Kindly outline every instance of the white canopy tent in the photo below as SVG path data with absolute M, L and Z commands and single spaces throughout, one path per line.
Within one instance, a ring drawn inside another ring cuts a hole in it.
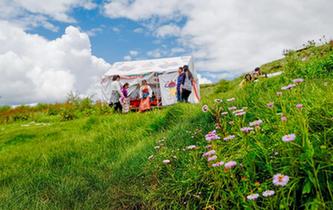
M 142 80 L 147 80 L 148 84 L 153 89 L 153 99 L 156 106 L 164 106 L 173 104 L 177 102 L 176 93 L 176 86 L 178 74 L 177 71 L 180 66 L 188 65 L 190 70 L 192 73 L 195 80 L 193 84 L 192 92 L 189 98 L 189 103 L 198 103 L 200 99 L 199 84 L 196 72 L 194 68 L 193 61 L 191 56 L 186 56 L 182 57 L 178 57 L 157 59 L 136 61 L 118 62 L 114 63 L 109 70 L 103 76 L 101 82 L 102 90 L 102 94 L 105 100 L 109 101 L 111 93 L 110 92 L 110 85 L 112 81 L 112 77 L 115 75 L 119 75 L 121 84 L 129 83 L 129 94 L 132 106 L 136 106 L 139 100 L 139 88 Z

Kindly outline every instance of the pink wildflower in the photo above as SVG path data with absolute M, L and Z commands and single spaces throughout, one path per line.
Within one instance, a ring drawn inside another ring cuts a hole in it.
M 289 85 L 282 87 L 281 90 L 289 90 L 295 87 L 297 85 L 293 84 L 289 84 Z
M 298 79 L 294 79 L 293 82 L 296 83 L 301 83 L 305 80 L 301 78 L 296 78 Z
M 290 178 L 286 175 L 284 175 L 279 173 L 273 176 L 273 184 L 277 186 L 284 186 L 288 183 L 289 179 Z
M 221 115 L 224 116 L 228 114 L 228 112 L 222 112 Z
M 214 140 L 220 139 L 220 137 L 216 134 L 216 130 L 214 130 L 205 135 L 205 138 L 208 142 Z
M 238 108 L 234 106 L 230 107 L 227 109 L 230 111 L 236 110 Z
M 227 102 L 230 102 L 235 101 L 235 98 L 231 98 L 227 99 Z
M 208 162 L 213 161 L 217 159 L 217 156 L 215 154 L 214 156 L 208 157 Z
M 197 146 L 195 145 L 189 145 L 191 146 L 187 146 L 188 151 L 189 150 L 193 150 L 197 149 Z
M 222 99 L 215 99 L 214 101 L 217 103 L 221 103 L 222 101 Z
M 212 145 L 208 145 L 204 148 L 209 149 L 213 148 L 212 147 Z
M 274 102 L 269 102 L 267 105 L 267 107 L 272 108 L 274 104 Z
M 234 139 L 235 137 L 235 135 L 230 135 L 222 139 L 225 141 L 228 141 Z
M 281 120 L 282 122 L 286 122 L 287 121 L 287 117 L 285 116 L 281 116 Z
M 265 197 L 269 197 L 274 195 L 275 193 L 275 191 L 271 190 L 267 190 L 265 191 L 261 194 Z
M 259 194 L 251 194 L 247 196 L 247 200 L 256 200 L 259 196 Z
M 297 103 L 296 108 L 301 109 L 303 108 L 303 104 L 298 104 Z
M 204 112 L 208 112 L 209 108 L 208 105 L 203 105 L 202 108 L 203 113 Z
M 282 92 L 277 92 L 276 95 L 278 96 L 282 96 Z
M 294 134 L 289 134 L 287 135 L 286 135 L 282 137 L 282 141 L 287 142 L 294 141 L 296 137 L 296 135 Z
M 242 116 L 246 114 L 246 112 L 238 112 L 234 114 L 237 116 Z
M 203 154 L 203 157 L 208 157 L 216 154 L 216 151 L 215 150 L 211 150 Z
M 260 126 L 263 122 L 262 120 L 255 120 L 257 121 L 250 122 L 249 125 L 251 126 L 255 126 L 256 127 Z
M 212 167 L 218 167 L 223 165 L 225 163 L 222 161 L 218 162 L 217 162 L 213 164 L 212 163 Z
M 165 164 L 169 164 L 171 161 L 167 159 L 168 160 L 163 160 L 164 165 Z
M 230 169 L 236 166 L 238 164 L 234 161 L 230 161 L 226 163 L 225 162 L 224 168 L 226 169 Z
M 254 129 L 251 127 L 244 127 L 239 130 L 243 131 L 241 132 L 248 133 Z

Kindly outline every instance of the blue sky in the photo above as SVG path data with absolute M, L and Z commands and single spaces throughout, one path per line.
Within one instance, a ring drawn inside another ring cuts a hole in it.
M 100 8 L 96 8 L 91 10 L 87 10 L 80 8 L 76 8 L 71 11 L 70 14 L 77 22 L 73 23 L 64 23 L 57 21 L 50 21 L 59 28 L 58 31 L 51 31 L 41 26 L 29 29 L 28 32 L 40 35 L 50 40 L 60 37 L 64 32 L 65 28 L 71 25 L 80 28 L 81 31 L 89 34 L 92 51 L 95 56 L 100 57 L 109 63 L 125 60 L 127 56 L 131 55 L 131 60 L 135 60 L 175 56 L 190 55 L 191 51 L 183 47 L 185 46 L 180 47 L 185 51 L 170 53 L 170 49 L 179 47 L 177 43 L 176 37 L 167 37 L 159 38 L 153 35 L 151 31 L 147 31 L 144 22 L 135 21 L 124 18 L 109 18 L 104 15 Z M 159 55 L 148 55 L 147 53 L 160 48 L 166 52 Z M 185 22 L 181 19 L 176 21 L 167 21 L 180 26 Z M 130 54 L 130 50 L 139 53 L 134 56 Z
M 69 91 L 75 91 L 87 95 L 96 93 L 101 76 L 109 69 L 111 64 L 116 61 L 145 59 L 186 55 L 192 55 L 201 83 L 215 82 L 221 79 L 232 79 L 274 59 L 281 58 L 284 49 L 298 49 L 309 40 L 318 40 L 325 36 L 322 42 L 329 41 L 333 35 L 333 18 L 331 10 L 333 1 L 329 0 L 306 1 L 302 0 L 277 0 L 265 1 L 261 0 L 245 1 L 222 0 L 68 0 L 0 0 L 0 104 L 9 104 L 63 101 Z

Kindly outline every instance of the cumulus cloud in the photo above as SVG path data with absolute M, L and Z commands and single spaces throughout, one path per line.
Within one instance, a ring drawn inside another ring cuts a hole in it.
M 308 0 L 274 0 L 270 1 L 258 0 L 249 1 L 219 0 L 185 0 L 181 1 L 175 0 L 153 0 L 123 0 L 107 2 L 104 6 L 105 14 L 112 18 L 126 18 L 143 23 L 144 27 L 149 20 L 153 23 L 149 27 L 157 37 L 173 34 L 177 34 L 179 44 L 184 48 L 191 50 L 197 61 L 196 66 L 200 70 L 215 72 L 224 71 L 233 76 L 250 70 L 263 63 L 281 57 L 283 49 L 297 48 L 310 39 L 319 39 L 323 34 L 332 39 L 333 31 L 333 18 L 331 8 L 333 8 L 333 1 L 327 0 L 312 1 Z M 178 20 L 183 20 L 181 25 Z
M 200 84 L 212 84 L 213 82 L 207 78 L 202 76 L 201 74 L 197 74 L 198 79 Z
M 179 36 L 181 32 L 180 26 L 179 28 L 177 25 L 173 24 L 167 24 L 169 25 L 164 25 L 158 28 L 157 27 L 156 33 L 157 37 L 162 37 L 175 36 Z
M 0 19 L 6 20 L 17 23 L 21 26 L 28 27 L 32 27 L 41 26 L 53 31 L 56 31 L 57 29 L 49 20 L 49 19 L 70 23 L 75 22 L 75 20 L 69 15 L 72 9 L 80 7 L 89 10 L 96 8 L 97 5 L 91 0 L 45 0 L 41 1 L 31 0 L 0 0 Z
M 46 102 L 63 101 L 69 91 L 78 91 L 85 94 L 93 94 L 95 90 L 94 87 L 99 78 L 111 66 L 103 60 L 92 55 L 90 41 L 88 35 L 79 31 L 79 29 L 72 26 L 67 27 L 64 34 L 60 37 L 54 40 L 48 40 L 38 35 L 30 34 L 26 32 L 21 28 L 13 25 L 5 21 L 0 21 L 0 97 L 0 104 L 14 104 L 19 103 Z

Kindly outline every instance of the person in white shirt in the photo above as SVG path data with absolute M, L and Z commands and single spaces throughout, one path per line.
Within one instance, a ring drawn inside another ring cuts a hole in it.
M 115 75 L 114 77 L 113 75 L 112 81 L 110 86 L 111 92 L 111 94 L 109 106 L 114 108 L 116 110 L 114 111 L 121 112 L 122 110 L 122 106 L 120 102 L 120 98 L 122 97 L 121 85 L 120 81 L 120 77 L 119 75 Z
M 192 84 L 194 79 L 192 73 L 190 71 L 188 66 L 186 64 L 183 68 L 184 72 L 184 76 L 182 81 L 181 83 L 181 87 L 180 87 L 182 91 L 181 95 L 182 101 L 188 103 L 188 99 L 192 91 Z

